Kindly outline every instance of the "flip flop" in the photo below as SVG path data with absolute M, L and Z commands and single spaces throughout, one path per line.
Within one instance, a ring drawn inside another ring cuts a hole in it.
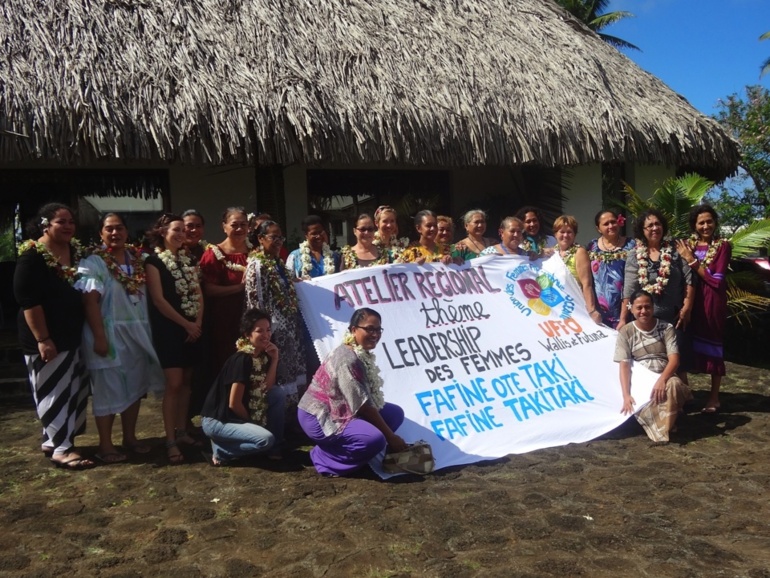
M 50 462 L 57 468 L 71 470 L 81 470 L 90 469 L 96 466 L 95 462 L 81 456 L 78 456 L 68 460 L 56 460 L 51 457 Z
M 126 455 L 113 450 L 112 452 L 100 453 L 95 453 L 95 458 L 99 461 L 105 464 L 115 464 L 119 463 L 124 462 L 128 459 Z
M 131 444 L 123 443 L 122 446 L 125 450 L 135 454 L 142 455 L 146 455 L 152 451 L 152 445 L 139 441 L 135 443 Z
M 701 413 L 706 414 L 715 414 L 719 412 L 720 411 L 720 407 L 721 406 L 718 405 L 714 406 L 708 406 L 704 407 L 701 411 Z

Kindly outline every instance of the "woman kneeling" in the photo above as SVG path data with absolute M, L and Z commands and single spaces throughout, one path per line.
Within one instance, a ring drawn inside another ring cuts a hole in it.
M 651 294 L 638 289 L 630 299 L 631 311 L 636 319 L 619 330 L 614 359 L 620 366 L 620 379 L 623 395 L 622 414 L 627 415 L 633 413 L 651 440 L 657 443 L 668 443 L 670 432 L 675 431 L 675 422 L 685 403 L 692 398 L 691 392 L 676 374 L 680 358 L 677 345 L 675 329 L 672 325 L 653 317 L 653 300 Z M 638 410 L 634 410 L 635 401 L 631 395 L 631 372 L 632 362 L 637 362 L 648 369 L 660 375 L 653 388 L 649 403 Z
M 284 425 L 285 392 L 280 388 L 274 388 L 279 352 L 276 346 L 270 341 L 272 333 L 269 313 L 255 308 L 246 311 L 241 318 L 241 338 L 235 343 L 238 351 L 228 358 L 215 381 L 207 397 L 201 414 L 203 431 L 210 438 L 213 455 L 212 460 L 213 465 L 222 465 L 237 458 L 269 451 L 272 458 L 281 459 L 280 449 Z
M 379 313 L 369 308 L 362 308 L 354 312 L 343 343 L 329 355 L 315 374 L 298 407 L 299 422 L 305 432 L 317 445 L 309 452 L 317 472 L 326 476 L 346 475 L 364 466 L 387 446 L 393 452 L 404 451 L 407 446 L 403 439 L 393 432 L 403 423 L 404 411 L 398 406 L 384 401 L 381 378 L 372 351 L 379 341 L 383 330 Z

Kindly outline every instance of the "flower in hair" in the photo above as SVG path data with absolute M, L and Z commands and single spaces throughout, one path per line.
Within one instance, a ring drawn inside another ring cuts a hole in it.
M 40 223 L 43 227 L 45 227 L 49 226 L 49 219 L 46 217 L 42 217 Z
M 617 220 L 618 226 L 622 227 L 625 225 L 626 221 L 626 219 L 624 215 L 620 214 L 617 216 Z

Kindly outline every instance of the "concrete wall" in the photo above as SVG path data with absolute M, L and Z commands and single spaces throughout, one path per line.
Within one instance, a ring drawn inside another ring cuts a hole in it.
M 630 163 L 627 167 L 627 181 L 642 198 L 649 198 L 657 187 L 659 187 L 666 179 L 676 176 L 676 168 L 663 165 L 631 165 Z
M 563 181 L 563 193 L 566 198 L 563 208 L 565 214 L 574 216 L 578 222 L 578 229 L 577 242 L 584 245 L 596 236 L 596 229 L 594 225 L 594 215 L 602 207 L 602 172 L 600 164 L 571 167 L 571 179 Z
M 223 237 L 220 225 L 222 211 L 229 206 L 244 206 L 250 213 L 256 210 L 256 195 L 255 174 L 253 166 L 238 166 L 210 168 L 187 166 L 173 166 L 169 168 L 170 199 L 172 212 L 180 213 L 187 209 L 194 208 L 202 213 L 206 221 L 206 238 L 211 242 L 219 242 Z

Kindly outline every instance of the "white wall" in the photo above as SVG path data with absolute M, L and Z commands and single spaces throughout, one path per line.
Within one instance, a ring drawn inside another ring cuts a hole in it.
M 212 168 L 174 165 L 169 168 L 170 199 L 172 212 L 180 213 L 188 209 L 196 209 L 202 213 L 206 221 L 206 239 L 211 242 L 218 242 L 224 237 L 220 226 L 221 216 L 224 209 L 230 206 L 244 206 L 248 212 L 254 212 L 256 208 L 256 188 L 254 167 L 238 165 Z
M 308 199 L 307 191 L 306 166 L 300 165 L 293 165 L 284 169 L 283 175 L 286 206 L 286 228 L 284 235 L 290 238 L 299 238 L 303 237 L 301 230 L 301 221 L 307 215 Z
M 566 198 L 563 208 L 564 214 L 574 216 L 578 222 L 578 228 L 577 243 L 584 245 L 596 236 L 596 229 L 594 225 L 594 215 L 602 208 L 602 183 L 601 164 L 571 167 L 572 176 L 569 182 L 563 182 L 563 193 Z
M 676 176 L 676 168 L 663 165 L 629 165 L 627 169 L 627 180 L 629 183 L 642 198 L 649 198 L 657 187 L 659 187 L 666 179 Z

